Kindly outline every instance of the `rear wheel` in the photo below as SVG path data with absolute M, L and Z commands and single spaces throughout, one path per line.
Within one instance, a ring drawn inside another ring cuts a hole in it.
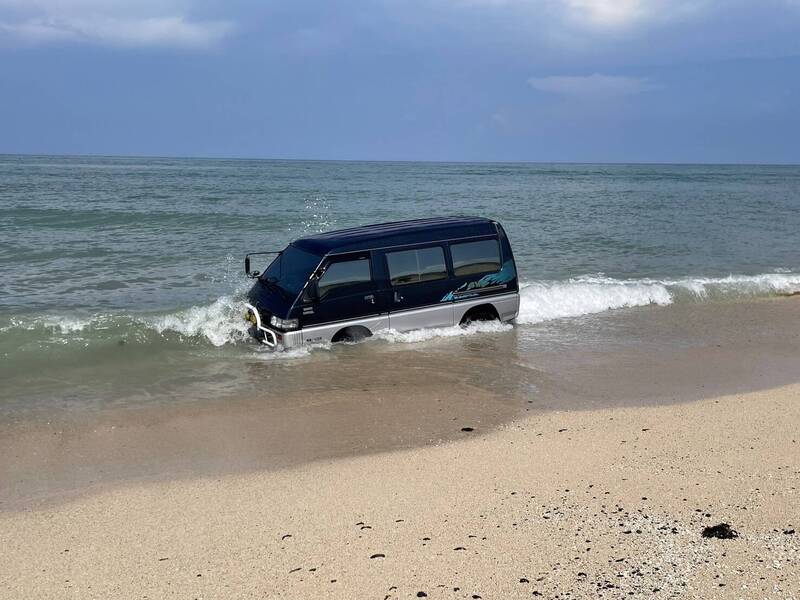
M 482 322 L 499 320 L 499 316 L 495 308 L 490 305 L 483 305 L 469 309 L 462 318 L 460 324 L 461 327 L 466 327 L 475 322 Z

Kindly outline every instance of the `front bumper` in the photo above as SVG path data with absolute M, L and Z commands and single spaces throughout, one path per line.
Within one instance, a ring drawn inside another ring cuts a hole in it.
M 273 349 L 293 347 L 302 344 L 302 335 L 301 331 L 281 332 L 266 326 L 262 321 L 261 316 L 256 307 L 250 304 L 245 304 L 246 309 L 244 318 L 250 325 L 248 331 L 255 339 Z

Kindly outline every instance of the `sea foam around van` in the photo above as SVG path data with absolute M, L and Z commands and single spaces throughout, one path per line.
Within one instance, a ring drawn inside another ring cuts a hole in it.
M 770 273 L 752 276 L 736 275 L 719 278 L 694 277 L 670 280 L 647 279 L 623 280 L 599 276 L 585 276 L 562 281 L 535 281 L 522 284 L 518 324 L 526 325 L 632 307 L 664 306 L 679 302 L 701 302 L 800 293 L 800 273 Z M 15 317 L 0 327 L 6 344 L 19 346 L 29 342 L 86 345 L 111 339 L 128 343 L 147 344 L 163 342 L 190 343 L 216 347 L 251 344 L 243 318 L 244 300 L 240 293 L 222 296 L 210 303 L 159 314 L 100 313 L 92 315 L 50 315 L 27 318 Z M 374 337 L 393 343 L 415 343 L 429 340 L 505 330 L 511 326 L 494 323 L 480 323 L 467 328 L 456 327 L 434 328 L 401 333 L 391 330 L 379 333 Z

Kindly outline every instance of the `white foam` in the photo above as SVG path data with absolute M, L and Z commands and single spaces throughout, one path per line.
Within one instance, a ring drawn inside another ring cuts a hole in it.
M 800 292 L 800 273 L 776 272 L 757 275 L 730 275 L 726 277 L 690 277 L 679 279 L 642 279 L 622 280 L 599 276 L 584 276 L 562 281 L 535 281 L 521 284 L 520 310 L 517 323 L 530 324 L 557 319 L 575 317 L 623 308 L 653 305 L 664 306 L 676 302 L 698 302 L 728 298 L 765 296 Z M 48 315 L 30 318 L 12 317 L 0 331 L 46 329 L 61 338 L 79 340 L 90 332 L 120 327 L 141 326 L 161 334 L 174 333 L 184 337 L 197 338 L 218 346 L 248 341 L 247 324 L 243 319 L 244 303 L 238 293 L 221 297 L 207 305 L 201 305 L 161 315 L 144 317 L 122 314 L 98 314 L 91 316 Z M 435 339 L 502 331 L 511 327 L 495 322 L 473 324 L 467 328 L 455 327 L 424 329 L 402 333 L 391 330 L 377 333 L 375 337 L 393 343 L 416 343 Z M 302 350 L 297 356 L 306 356 L 307 350 Z
M 739 297 L 746 296 L 756 296 L 778 294 L 790 294 L 800 292 L 800 274 L 784 273 L 777 272 L 750 276 L 740 275 L 731 275 L 720 278 L 694 278 L 668 281 L 664 284 L 677 288 L 684 288 L 702 299 L 712 295 Z
M 505 324 L 498 321 L 490 321 L 486 322 L 475 322 L 465 327 L 457 326 L 437 328 L 428 328 L 402 332 L 391 329 L 375 333 L 374 338 L 383 340 L 393 343 L 415 343 L 427 341 L 438 338 L 448 338 L 474 335 L 478 333 L 483 333 L 507 331 L 513 328 L 511 324 Z
M 202 336 L 215 346 L 222 346 L 229 343 L 233 343 L 247 339 L 247 332 L 248 326 L 243 318 L 244 312 L 244 304 L 230 296 L 222 296 L 209 305 L 193 307 L 185 310 L 155 318 L 143 320 L 145 323 L 161 334 L 172 332 L 188 337 Z
M 88 319 L 81 319 L 66 317 L 56 317 L 45 320 L 45 326 L 53 328 L 63 334 L 67 334 L 81 332 L 92 324 L 92 320 Z
M 664 284 L 656 283 L 644 283 L 636 281 L 625 281 L 594 277 L 588 277 L 569 280 L 564 282 L 539 282 L 523 284 L 521 288 L 520 310 L 517 322 L 523 324 L 531 324 L 561 318 L 574 317 L 628 307 L 652 305 L 669 305 L 672 301 L 672 296 Z
M 770 273 L 750 276 L 744 275 L 733 275 L 717 278 L 700 277 L 679 279 L 651 279 L 621 280 L 600 276 L 585 276 L 562 281 L 551 281 L 523 283 L 520 291 L 521 299 L 518 323 L 531 324 L 555 319 L 594 314 L 616 309 L 652 305 L 664 306 L 674 303 L 679 297 L 694 301 L 702 301 L 711 298 L 729 298 L 763 296 L 778 294 L 790 294 L 800 292 L 800 273 Z

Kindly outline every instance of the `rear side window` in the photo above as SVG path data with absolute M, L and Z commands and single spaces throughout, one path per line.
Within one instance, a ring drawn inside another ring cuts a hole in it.
M 499 245 L 497 240 L 485 240 L 481 241 L 451 244 L 450 248 L 452 257 L 455 276 L 462 276 L 499 271 L 501 267 Z
M 332 291 L 357 284 L 368 282 L 371 280 L 370 260 L 367 257 L 354 260 L 335 262 L 330 264 L 318 282 L 319 297 L 323 298 Z
M 440 280 L 448 278 L 443 249 L 438 247 L 433 247 L 387 253 L 386 257 L 388 266 L 391 284 L 395 286 L 428 281 Z

